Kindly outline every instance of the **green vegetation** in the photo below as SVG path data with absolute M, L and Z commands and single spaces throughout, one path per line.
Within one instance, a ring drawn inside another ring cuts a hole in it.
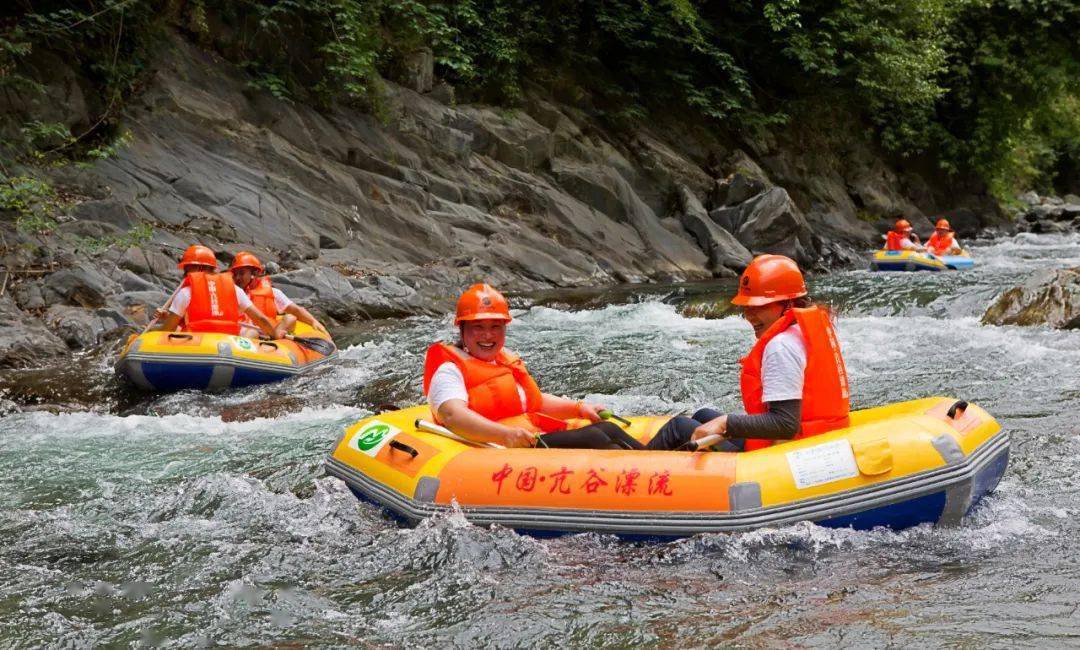
M 661 112 L 708 120 L 730 133 L 755 133 L 829 113 L 840 123 L 858 125 L 849 135 L 873 138 L 893 154 L 935 161 L 945 172 L 979 176 L 1003 199 L 1024 187 L 1047 189 L 1080 171 L 1080 66 L 1075 43 L 1080 32 L 1080 6 L 1073 0 L 733 0 L 728 2 L 685 0 L 460 0 L 454 3 L 417 0 L 52 0 L 18 0 L 0 12 L 0 86 L 31 94 L 42 92 L 42 79 L 29 71 L 36 51 L 57 52 L 96 88 L 91 124 L 72 127 L 27 119 L 17 154 L 35 151 L 77 159 L 108 151 L 122 132 L 116 116 L 124 101 L 137 92 L 151 54 L 167 30 L 179 30 L 247 70 L 252 85 L 287 101 L 308 101 L 324 106 L 343 101 L 378 114 L 383 110 L 381 77 L 399 74 L 419 48 L 432 49 L 439 75 L 455 85 L 459 98 L 515 106 L 531 82 L 579 99 L 615 127 Z

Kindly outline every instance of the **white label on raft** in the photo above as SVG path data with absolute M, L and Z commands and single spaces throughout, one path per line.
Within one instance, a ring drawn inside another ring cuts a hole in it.
M 788 452 L 786 456 L 797 488 L 801 489 L 857 476 L 858 470 L 850 444 L 847 440 L 838 440 L 804 449 Z
M 352 436 L 348 444 L 350 448 L 373 457 L 395 436 L 400 433 L 400 429 L 379 420 L 372 420 L 365 425 Z

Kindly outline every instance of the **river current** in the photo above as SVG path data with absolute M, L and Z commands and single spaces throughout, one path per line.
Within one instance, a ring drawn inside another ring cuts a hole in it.
M 1080 644 L 1080 331 L 982 326 L 978 318 L 996 294 L 1041 269 L 1080 265 L 1080 237 L 1021 235 L 972 247 L 980 266 L 969 272 L 930 274 L 844 272 L 814 278 L 810 293 L 836 308 L 855 409 L 942 393 L 973 401 L 994 414 L 1013 437 L 1011 463 L 999 487 L 960 527 L 860 532 L 799 525 L 740 534 L 703 535 L 667 543 L 628 542 L 594 533 L 539 540 L 500 528 L 477 528 L 453 514 L 405 528 L 322 473 L 322 461 L 345 427 L 382 403 L 417 403 L 423 350 L 433 338 L 452 335 L 449 318 L 371 324 L 347 336 L 340 362 L 293 382 L 213 396 L 186 393 L 141 401 L 106 399 L 116 388 L 106 359 L 82 361 L 102 401 L 67 413 L 25 412 L 0 417 L 0 647 L 133 645 L 498 646 L 691 646 L 1035 646 Z M 622 414 L 676 413 L 704 405 L 738 409 L 737 360 L 752 343 L 752 330 L 737 317 L 701 318 L 699 307 L 726 301 L 735 287 L 726 283 L 551 294 L 518 300 L 507 346 L 523 355 L 545 390 L 604 402 Z

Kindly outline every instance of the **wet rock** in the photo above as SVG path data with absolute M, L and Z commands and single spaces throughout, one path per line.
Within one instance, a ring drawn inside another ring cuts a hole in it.
M 1004 325 L 1046 325 L 1058 329 L 1080 329 L 1080 267 L 1076 268 L 1055 270 L 1034 277 L 1023 284 L 1005 291 L 984 314 L 982 320 L 983 324 Z
M 947 219 L 958 237 L 972 237 L 978 234 L 982 227 L 982 219 L 972 210 L 965 208 L 959 208 L 941 213 L 939 217 Z M 931 219 L 931 221 L 936 221 L 936 219 Z
M 67 348 L 63 341 L 50 331 L 38 320 L 19 310 L 10 296 L 0 296 L 0 367 L 9 368 L 18 368 L 36 365 L 49 358 L 58 356 L 67 352 Z
M 91 310 L 61 305 L 55 305 L 46 312 L 44 319 L 49 328 L 65 342 L 70 349 L 83 350 L 94 347 L 104 341 L 106 337 L 121 328 L 126 328 L 131 322 L 117 310 L 105 308 Z
M 812 231 L 801 210 L 797 207 L 783 188 L 775 187 L 735 207 L 717 209 L 710 213 L 710 218 L 724 229 L 732 232 L 741 243 L 754 254 L 769 253 L 782 254 L 794 259 L 801 264 L 810 265 L 818 259 L 818 252 L 812 241 Z
M 693 235 L 701 249 L 708 254 L 710 269 L 718 275 L 736 276 L 752 259 L 752 255 L 734 236 L 711 219 L 700 201 L 687 186 L 679 186 L 679 195 L 681 207 L 680 219 L 684 228 Z

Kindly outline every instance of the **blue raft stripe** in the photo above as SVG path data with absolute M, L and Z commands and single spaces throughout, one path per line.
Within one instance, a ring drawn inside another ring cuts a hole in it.
M 968 509 L 969 513 L 981 500 L 984 496 L 992 492 L 997 486 L 1007 467 L 1009 458 L 1009 449 L 1007 448 L 987 466 L 981 470 L 973 477 L 972 484 L 971 504 Z
M 856 530 L 869 530 L 876 527 L 885 527 L 897 530 L 925 523 L 937 523 L 944 509 L 946 500 L 946 491 L 941 491 L 881 507 L 819 521 L 817 525 L 833 528 L 852 528 Z

